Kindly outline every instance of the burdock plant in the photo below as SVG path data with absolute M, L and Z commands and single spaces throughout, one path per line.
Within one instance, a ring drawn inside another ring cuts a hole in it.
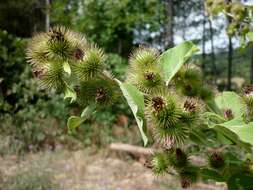
M 130 57 L 130 65 L 127 75 L 127 80 L 123 83 L 105 70 L 106 56 L 104 52 L 94 44 L 88 42 L 83 35 L 71 31 L 63 27 L 54 27 L 48 32 L 35 35 L 30 41 L 27 52 L 27 60 L 31 65 L 41 87 L 48 90 L 55 90 L 64 94 L 65 98 L 77 103 L 84 111 L 78 116 L 71 116 L 67 123 L 69 130 L 73 130 L 77 127 L 96 111 L 100 111 L 112 105 L 125 98 L 135 117 L 145 146 L 148 144 L 147 127 L 151 128 L 151 132 L 158 147 L 154 153 L 151 165 L 154 172 L 158 175 L 170 173 L 170 169 L 176 171 L 181 182 L 182 188 L 186 188 L 201 179 L 205 180 L 209 179 L 227 183 L 229 188 L 236 186 L 241 187 L 248 187 L 253 180 L 252 167 L 252 152 L 253 136 L 252 87 L 246 88 L 241 96 L 233 92 L 214 93 L 213 89 L 204 83 L 200 70 L 189 59 L 198 49 L 193 43 L 188 41 L 167 50 L 161 54 L 156 50 L 152 48 L 141 47 L 135 50 Z M 191 160 L 193 152 L 191 147 L 198 147 L 197 156 L 206 157 L 206 163 L 199 166 Z M 245 154 L 250 155 L 246 162 L 243 158 Z M 250 180 L 239 180 L 244 177 Z M 234 183 L 234 178 L 240 179 Z M 220 150 L 212 153 L 215 149 Z

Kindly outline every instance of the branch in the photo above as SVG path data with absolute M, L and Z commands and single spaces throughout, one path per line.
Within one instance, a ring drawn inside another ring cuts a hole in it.
M 138 156 L 142 155 L 149 156 L 153 154 L 154 150 L 150 148 L 145 148 L 132 145 L 120 143 L 113 143 L 111 144 L 110 145 L 110 149 L 116 151 L 120 151 L 130 153 L 134 155 L 138 155 Z

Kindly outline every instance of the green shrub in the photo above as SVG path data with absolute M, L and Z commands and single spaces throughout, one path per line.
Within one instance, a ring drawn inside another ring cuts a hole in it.
M 58 100 L 61 99 L 61 95 L 54 93 L 47 95 L 43 90 L 39 90 L 37 82 L 32 78 L 33 74 L 25 62 L 25 56 L 26 40 L 14 36 L 9 34 L 5 31 L 0 31 L 0 61 L 1 65 L 0 82 L 0 121 L 1 149 L 0 154 L 22 153 L 23 151 L 38 150 L 45 145 L 45 141 L 55 141 L 56 137 L 64 132 L 65 122 L 60 118 L 68 116 L 68 111 L 66 111 L 67 104 Z M 62 128 L 57 128 L 56 126 L 60 126 Z

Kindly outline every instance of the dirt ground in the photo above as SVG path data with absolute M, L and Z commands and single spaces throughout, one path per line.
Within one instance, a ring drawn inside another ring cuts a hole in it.
M 34 154 L 29 154 L 21 159 L 14 156 L 7 156 L 3 158 L 0 157 L 0 171 L 7 177 L 14 174 L 16 172 L 31 167 L 36 167 L 43 171 L 52 172 L 55 179 L 54 180 L 59 185 L 61 190 L 176 190 L 181 189 L 178 180 L 173 176 L 168 175 L 163 177 L 155 177 L 150 170 L 146 168 L 141 163 L 131 159 L 123 160 L 107 151 L 107 152 L 92 153 L 88 150 L 71 152 L 64 150 L 59 150 L 54 152 L 42 152 Z M 225 188 L 220 185 L 201 184 L 190 187 L 191 190 L 224 190 Z

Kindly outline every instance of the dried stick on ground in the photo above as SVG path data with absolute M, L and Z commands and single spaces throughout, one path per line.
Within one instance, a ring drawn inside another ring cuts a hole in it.
M 148 156 L 152 155 L 155 151 L 154 149 L 150 148 L 146 148 L 132 145 L 120 143 L 113 143 L 111 144 L 110 145 L 110 150 L 124 152 L 131 154 L 138 157 L 144 156 Z M 190 156 L 190 160 L 195 163 L 202 165 L 205 164 L 205 160 L 203 158 L 195 156 Z
M 155 151 L 153 149 L 149 148 L 140 147 L 132 145 L 120 143 L 113 143 L 111 144 L 110 145 L 110 149 L 116 151 L 120 151 L 125 152 L 138 156 L 144 155 L 148 156 L 153 154 L 152 153 Z

